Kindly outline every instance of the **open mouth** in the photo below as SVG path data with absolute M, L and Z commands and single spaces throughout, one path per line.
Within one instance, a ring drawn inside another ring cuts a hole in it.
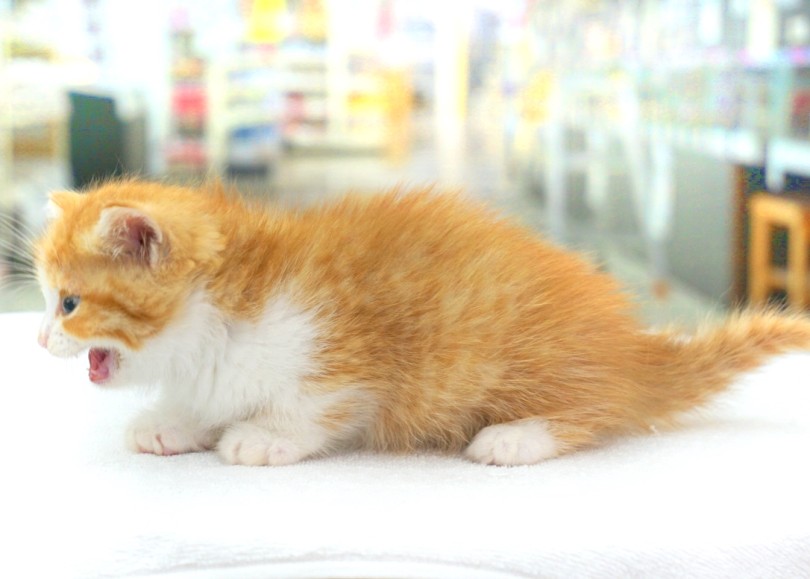
M 91 348 L 88 355 L 89 361 L 89 377 L 90 381 L 96 384 L 102 384 L 110 380 L 118 366 L 119 357 L 117 352 L 111 349 Z

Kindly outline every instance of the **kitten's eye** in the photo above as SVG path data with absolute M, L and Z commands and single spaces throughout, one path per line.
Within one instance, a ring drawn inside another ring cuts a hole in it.
M 73 312 L 78 305 L 80 301 L 79 296 L 66 296 L 62 301 L 62 309 L 63 313 L 67 315 Z

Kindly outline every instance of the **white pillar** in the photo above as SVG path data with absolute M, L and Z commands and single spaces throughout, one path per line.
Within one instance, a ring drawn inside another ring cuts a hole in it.
M 462 185 L 464 179 L 465 137 L 465 124 L 467 112 L 470 21 L 472 8 L 468 2 L 455 2 L 444 1 L 436 2 L 435 13 L 434 110 L 434 127 L 436 138 L 441 186 L 453 186 Z

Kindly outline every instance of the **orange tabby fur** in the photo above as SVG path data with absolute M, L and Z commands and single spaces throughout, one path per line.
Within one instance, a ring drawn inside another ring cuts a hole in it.
M 555 455 L 597 442 L 607 435 L 642 430 L 668 421 L 726 388 L 736 375 L 757 365 L 769 354 L 810 346 L 810 324 L 802 317 L 784 317 L 771 313 L 738 315 L 718 329 L 706 329 L 687 341 L 674 334 L 648 334 L 633 317 L 631 305 L 614 280 L 574 254 L 548 244 L 529 231 L 461 197 L 428 191 L 394 192 L 368 198 L 352 197 L 299 212 L 261 209 L 219 190 L 209 192 L 135 181 L 105 184 L 86 194 L 61 192 L 51 198 L 60 212 L 39 244 L 37 258 L 44 281 L 62 296 L 81 295 L 81 308 L 61 320 L 66 332 L 83 340 L 110 339 L 135 350 L 164 330 L 195 289 L 202 288 L 227 321 L 259 320 L 269 298 L 281 291 L 291 295 L 301 309 L 313 312 L 323 339 L 316 354 L 318 370 L 305 378 L 304 389 L 322 394 L 356 387 L 361 394 L 340 399 L 324 411 L 318 421 L 337 441 L 323 451 L 349 446 L 389 451 L 428 449 L 460 451 L 486 426 L 541 417 L 556 442 Z M 96 228 L 103 209 L 113 206 L 137 208 L 158 223 L 163 235 L 153 268 L 118 256 L 114 240 L 100 238 Z

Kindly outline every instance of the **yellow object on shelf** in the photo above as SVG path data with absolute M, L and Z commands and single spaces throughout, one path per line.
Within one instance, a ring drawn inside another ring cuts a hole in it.
M 549 111 L 549 99 L 556 82 L 556 75 L 551 71 L 547 69 L 536 72 L 530 79 L 524 88 L 521 94 L 520 112 L 523 119 L 532 122 L 543 122 L 548 119 Z
M 298 31 L 304 37 L 314 41 L 322 41 L 326 39 L 327 35 L 327 16 L 325 4 L 323 0 L 303 0 L 299 5 L 297 17 L 298 19 Z
M 253 0 L 248 22 L 247 40 L 252 43 L 261 44 L 274 44 L 283 40 L 286 35 L 286 27 L 287 9 L 286 0 Z

